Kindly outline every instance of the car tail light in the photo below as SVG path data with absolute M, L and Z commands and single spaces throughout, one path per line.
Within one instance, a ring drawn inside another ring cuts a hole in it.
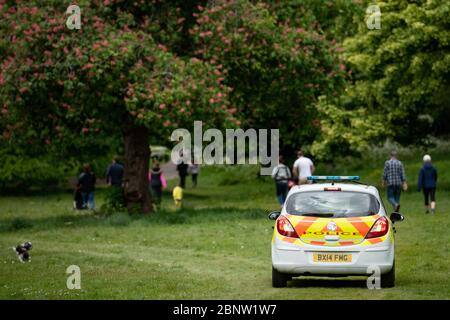
M 380 217 L 374 224 L 366 236 L 366 239 L 374 238 L 379 237 L 386 235 L 389 229 L 389 223 L 386 217 Z
M 283 216 L 280 216 L 277 221 L 277 231 L 282 235 L 287 237 L 298 238 L 298 236 L 295 230 L 287 218 Z

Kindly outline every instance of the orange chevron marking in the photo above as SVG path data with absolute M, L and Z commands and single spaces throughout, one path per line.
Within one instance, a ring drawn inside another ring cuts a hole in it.
M 316 218 L 312 218 L 307 220 L 302 220 L 297 223 L 294 227 L 295 230 L 300 237 L 304 234 L 304 232 L 318 219 Z
M 359 221 L 355 219 L 355 221 L 351 221 L 350 223 L 355 227 L 362 236 L 364 236 L 369 232 L 370 228 L 363 220 L 362 222 L 360 218 Z

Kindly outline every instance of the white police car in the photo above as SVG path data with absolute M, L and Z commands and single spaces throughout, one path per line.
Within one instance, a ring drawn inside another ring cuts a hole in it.
M 381 287 L 393 287 L 395 283 L 394 233 L 393 222 L 403 220 L 403 216 L 398 213 L 392 213 L 389 218 L 378 191 L 375 187 L 357 183 L 359 176 L 312 176 L 307 178 L 317 183 L 296 186 L 291 189 L 282 210 L 271 212 L 269 218 L 276 221 L 272 241 L 272 283 L 274 287 L 285 287 L 292 277 L 313 275 L 330 276 L 369 275 L 378 269 L 381 276 Z

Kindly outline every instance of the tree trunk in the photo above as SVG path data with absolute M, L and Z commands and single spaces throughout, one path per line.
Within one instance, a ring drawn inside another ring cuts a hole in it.
M 148 177 L 150 153 L 149 144 L 149 130 L 144 127 L 137 126 L 130 121 L 132 120 L 126 120 L 124 125 L 123 132 L 125 148 L 124 184 L 124 194 L 129 212 L 138 210 L 143 213 L 149 213 L 152 209 L 151 200 L 148 187 L 149 187 Z

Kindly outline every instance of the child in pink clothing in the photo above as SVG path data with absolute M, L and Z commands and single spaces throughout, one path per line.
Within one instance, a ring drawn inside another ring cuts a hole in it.
M 167 182 L 159 165 L 159 163 L 155 163 L 153 167 L 148 174 L 149 182 L 153 198 L 155 204 L 159 205 L 161 201 L 162 193 L 162 189 L 165 189 L 167 186 Z

